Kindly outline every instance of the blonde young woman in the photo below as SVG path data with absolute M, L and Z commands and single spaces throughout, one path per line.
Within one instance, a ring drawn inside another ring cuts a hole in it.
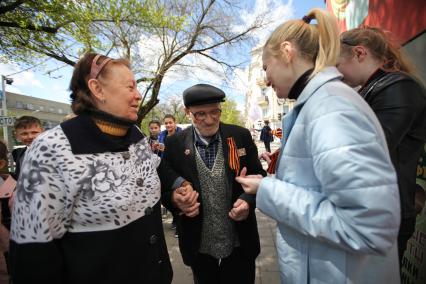
M 396 176 L 388 153 L 384 134 L 379 122 L 373 112 L 359 95 L 341 81 L 342 76 L 335 67 L 339 51 L 338 28 L 332 15 L 314 8 L 303 19 L 288 21 L 279 26 L 266 42 L 263 52 L 263 63 L 268 85 L 273 87 L 278 98 L 291 98 L 297 100 L 294 109 L 284 117 L 282 149 L 275 177 L 246 176 L 243 169 L 241 176 L 236 178 L 247 193 L 257 193 L 256 204 L 260 210 L 277 221 L 277 245 L 282 283 L 397 283 L 399 278 L 397 247 L 396 240 L 400 221 L 398 188 Z M 309 23 L 315 18 L 316 24 Z

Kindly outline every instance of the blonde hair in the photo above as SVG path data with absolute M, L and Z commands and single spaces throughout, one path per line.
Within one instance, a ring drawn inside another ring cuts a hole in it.
M 282 42 L 289 41 L 296 46 L 300 57 L 312 62 L 314 65 L 313 76 L 327 66 L 335 66 L 337 62 L 338 56 L 340 51 L 339 32 L 336 20 L 333 15 L 328 12 L 315 8 L 310 11 L 303 19 L 297 20 L 290 20 L 282 24 L 276 28 L 267 41 L 264 46 L 264 51 L 276 57 L 281 55 L 280 46 Z M 308 24 L 311 19 L 316 19 L 317 24 Z
M 382 69 L 389 72 L 394 72 L 401 71 L 409 74 L 419 79 L 416 68 L 397 42 L 392 38 L 390 32 L 388 32 L 376 27 L 362 26 L 364 27 L 357 28 L 343 32 L 340 37 L 341 43 L 341 51 L 342 55 L 347 55 L 352 54 L 353 47 L 358 46 L 364 46 L 370 51 L 373 57 L 384 62 Z

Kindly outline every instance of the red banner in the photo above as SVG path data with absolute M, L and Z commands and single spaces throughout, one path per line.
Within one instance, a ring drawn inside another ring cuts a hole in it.
M 334 0 L 327 0 L 327 8 L 337 17 L 341 31 L 355 28 L 361 25 L 375 26 L 390 31 L 394 35 L 396 40 L 401 44 L 406 43 L 421 33 L 426 29 L 426 0 Z

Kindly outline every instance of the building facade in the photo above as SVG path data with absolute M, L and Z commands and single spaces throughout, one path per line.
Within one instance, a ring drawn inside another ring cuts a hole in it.
M 18 118 L 25 115 L 37 117 L 41 121 L 43 126 L 46 130 L 54 127 L 63 121 L 64 117 L 72 112 L 69 104 L 34 97 L 8 92 L 6 93 L 7 116 L 10 116 Z M 9 147 L 16 145 L 16 142 L 13 137 L 13 125 L 8 127 L 9 136 L 8 141 Z
M 287 99 L 286 100 L 277 98 L 274 91 L 271 87 L 266 86 L 266 75 L 263 69 L 262 58 L 262 46 L 259 46 L 251 50 L 251 62 L 249 67 L 248 78 L 249 85 L 246 97 L 246 115 L 247 119 L 246 126 L 247 128 L 260 130 L 263 126 L 265 120 L 269 120 L 271 129 L 281 128 L 281 122 L 284 115 L 292 109 L 295 101 Z

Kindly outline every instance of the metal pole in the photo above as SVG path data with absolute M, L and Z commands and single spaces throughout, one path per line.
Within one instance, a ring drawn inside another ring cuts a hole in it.
M 2 90 L 3 94 L 2 99 L 2 116 L 6 117 L 7 115 L 6 96 L 6 78 L 3 74 L 1 77 L 2 85 Z M 9 146 L 8 132 L 8 127 L 9 126 L 5 125 L 3 127 L 3 139 L 7 146 Z

